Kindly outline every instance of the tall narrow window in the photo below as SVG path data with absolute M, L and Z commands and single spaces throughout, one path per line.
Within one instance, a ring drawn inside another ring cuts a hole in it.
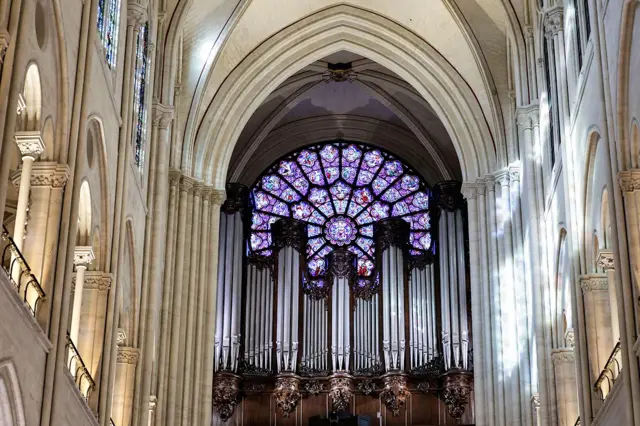
M 111 69 L 115 68 L 117 59 L 117 51 L 120 13 L 120 0 L 98 0 L 98 7 L 97 28 L 101 41 L 102 45 L 105 51 L 105 57 L 107 64 Z
M 147 22 L 139 31 L 136 48 L 136 59 L 134 89 L 134 114 L 135 124 L 134 133 L 135 163 L 141 170 L 144 163 L 144 145 L 146 134 L 146 123 L 147 113 L 145 103 L 145 99 L 148 57 L 148 31 L 149 27 Z
M 548 125 L 549 129 L 548 134 L 549 151 L 551 166 L 552 168 L 555 163 L 555 146 L 554 142 L 555 124 L 555 110 L 553 88 L 551 80 L 551 66 L 552 66 L 549 53 L 549 45 L 553 41 L 546 39 L 543 42 L 543 49 L 545 73 L 545 79 L 547 95 L 548 111 Z

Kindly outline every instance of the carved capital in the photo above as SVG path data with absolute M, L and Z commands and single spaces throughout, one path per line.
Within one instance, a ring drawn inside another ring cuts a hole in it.
M 405 376 L 399 375 L 390 375 L 383 378 L 384 387 L 380 395 L 380 399 L 391 412 L 394 417 L 398 417 L 401 409 L 410 395 L 410 393 L 407 389 L 407 380 Z
M 108 291 L 110 288 L 112 281 L 112 274 L 96 271 L 86 271 L 84 281 L 84 289 L 89 290 L 97 290 L 101 292 Z
M 31 172 L 30 185 L 33 188 L 63 188 L 67 183 L 70 173 L 69 167 L 65 164 L 58 164 L 54 162 L 44 162 L 38 161 L 33 163 Z M 11 176 L 11 180 L 15 187 L 19 188 L 20 183 L 21 169 Z
M 510 169 L 506 168 L 504 169 L 499 171 L 494 174 L 495 179 L 501 187 L 508 186 L 509 186 L 510 182 L 510 175 L 509 170 Z
M 161 129 L 167 129 L 171 124 L 174 118 L 174 110 L 173 106 L 166 105 L 159 103 L 155 102 L 153 105 L 153 125 Z
M 226 199 L 221 208 L 222 211 L 227 214 L 234 214 L 248 207 L 249 199 L 249 188 L 242 184 L 238 183 L 226 183 Z
M 329 398 L 332 403 L 333 410 L 337 412 L 341 411 L 345 411 L 349 408 L 350 402 L 353 396 L 353 385 L 351 377 L 335 377 L 331 379 L 330 384 Z
M 240 377 L 233 374 L 222 372 L 224 373 L 219 373 L 214 376 L 213 395 L 212 394 L 213 402 L 212 400 L 213 406 L 223 422 L 225 422 L 232 416 L 235 409 L 240 400 L 240 394 L 239 389 Z
M 182 175 L 184 176 L 181 176 L 180 185 L 180 191 L 183 192 L 192 193 L 194 189 L 194 188 L 198 183 L 198 181 L 190 177 L 186 176 Z
M 118 328 L 116 334 L 116 340 L 117 346 L 123 346 L 125 343 L 127 338 L 125 330 L 121 328 Z
M 544 23 L 544 28 L 545 36 L 550 37 L 555 36 L 558 32 L 563 30 L 564 20 L 564 15 L 562 6 L 558 6 L 550 9 L 545 12 Z
M 23 157 L 30 157 L 34 159 L 40 156 L 44 152 L 45 146 L 40 131 L 19 131 L 15 133 L 15 141 Z
M 508 170 L 509 177 L 509 181 L 511 182 L 515 182 L 519 183 L 520 181 L 520 175 L 521 171 L 519 166 L 510 166 Z
M 564 339 L 565 343 L 565 347 L 573 349 L 574 347 L 575 349 L 575 332 L 573 328 L 568 328 L 565 333 Z
M 125 364 L 136 365 L 138 361 L 139 357 L 139 349 L 131 347 L 126 347 L 120 346 L 117 350 L 117 363 L 121 364 Z
M 7 29 L 4 28 L 0 28 L 0 64 L 2 64 L 3 63 L 6 52 L 10 43 L 10 35 Z
M 150 395 L 149 400 L 149 409 L 150 411 L 155 412 L 155 411 L 157 407 L 157 396 L 155 395 Z
M 570 349 L 564 348 L 566 349 L 556 349 L 551 352 L 551 356 L 554 366 L 570 363 L 575 363 L 575 354 L 574 349 Z
M 531 400 L 532 407 L 535 409 L 539 409 L 541 406 L 540 396 L 539 393 L 537 393 L 532 395 Z
M 127 24 L 136 28 L 141 27 L 147 20 L 147 11 L 146 6 L 140 4 L 135 2 L 129 2 L 127 5 Z
M 275 385 L 275 389 L 273 394 L 277 405 L 282 412 L 284 417 L 289 418 L 291 414 L 295 409 L 302 396 L 299 390 L 300 379 L 293 376 L 286 376 L 284 377 L 277 377 Z
M 461 193 L 465 200 L 476 199 L 478 194 L 484 194 L 484 186 L 481 182 L 475 183 L 469 183 L 467 182 L 462 184 L 461 189 Z
M 181 177 L 181 171 L 178 169 L 170 169 L 169 172 L 169 181 L 170 187 L 175 188 L 179 186 Z
M 410 229 L 409 224 L 405 221 L 399 218 L 387 218 L 374 223 L 374 238 L 376 246 L 376 251 L 381 254 L 388 248 L 392 246 L 403 248 L 408 244 Z
M 605 270 L 613 270 L 615 266 L 614 261 L 614 256 L 613 251 L 600 250 L 597 257 L 596 262 L 597 266 L 602 268 Z
M 213 189 L 211 193 L 211 202 L 212 204 L 221 206 L 225 201 L 226 199 L 226 192 L 223 190 L 217 189 Z
M 433 194 L 435 203 L 440 209 L 451 212 L 460 209 L 464 206 L 464 199 L 461 191 L 462 183 L 457 181 L 450 180 L 437 183 L 433 188 Z
M 90 246 L 76 246 L 74 250 L 74 264 L 77 268 L 82 266 L 87 267 L 95 258 L 92 247 Z
M 470 394 L 473 389 L 473 374 L 466 372 L 452 372 L 445 375 L 441 397 L 448 409 L 450 416 L 456 419 L 460 419 L 465 412 L 465 408 L 468 404 Z
M 272 224 L 273 242 L 276 248 L 281 249 L 287 246 L 295 248 L 301 254 L 305 252 L 307 241 L 307 227 L 305 223 L 295 219 L 283 218 Z
M 596 291 L 608 291 L 608 277 L 604 274 L 589 274 L 580 276 L 580 285 L 583 294 Z
M 636 169 L 631 170 L 619 172 L 618 177 L 619 182 L 621 189 L 624 193 L 631 193 L 640 190 L 640 170 Z

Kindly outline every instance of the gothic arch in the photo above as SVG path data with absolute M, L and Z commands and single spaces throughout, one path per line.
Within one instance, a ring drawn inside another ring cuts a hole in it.
M 562 227 L 559 234 L 555 263 L 555 276 L 553 281 L 555 286 L 555 317 L 552 328 L 556 329 L 552 331 L 553 340 L 552 345 L 554 349 L 560 348 L 564 347 L 564 339 L 566 331 L 573 326 L 573 312 L 571 296 L 571 265 L 569 257 L 568 241 L 566 229 Z
M 403 27 L 380 16 L 357 8 L 341 5 L 321 11 L 296 23 L 274 35 L 251 53 L 227 77 L 207 110 L 193 146 L 186 146 L 182 165 L 196 176 L 218 187 L 224 187 L 228 167 L 235 143 L 248 119 L 270 92 L 296 71 L 317 59 L 337 51 L 346 50 L 374 60 L 402 77 L 418 91 L 432 106 L 443 122 L 452 139 L 462 166 L 464 179 L 470 179 L 489 173 L 498 166 L 498 161 L 505 158 L 504 147 L 495 148 L 491 134 L 479 104 L 470 88 L 452 66 L 430 46 Z
M 26 426 L 25 416 L 23 407 L 22 398 L 18 377 L 14 364 L 8 360 L 0 361 L 0 425 L 15 426 Z
M 42 99 L 42 93 L 40 73 L 38 65 L 32 61 L 28 66 L 25 75 L 22 93 L 24 105 L 24 108 L 18 118 L 17 130 L 22 131 L 41 131 Z

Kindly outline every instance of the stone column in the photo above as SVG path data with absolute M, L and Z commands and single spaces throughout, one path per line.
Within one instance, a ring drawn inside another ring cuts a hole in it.
M 578 403 L 578 391 L 576 375 L 576 370 L 574 350 L 566 348 L 567 349 L 559 349 L 552 351 L 552 358 L 554 367 L 559 426 L 573 426 L 579 416 Z
M 76 246 L 74 257 L 74 264 L 76 268 L 76 281 L 72 312 L 72 317 L 70 331 L 71 340 L 77 347 L 78 343 L 78 340 L 81 316 L 83 290 L 84 284 L 84 277 L 87 266 L 95 259 L 94 254 L 91 246 Z
M 592 405 L 597 406 L 599 399 L 598 395 L 592 390 L 593 385 L 597 380 L 607 361 L 615 345 L 612 340 L 610 324 L 609 297 L 608 280 L 606 274 L 589 274 L 580 277 L 580 285 L 584 306 L 584 313 L 586 330 L 586 346 L 590 375 L 589 387 L 591 390 Z
M 44 143 L 38 130 L 33 132 L 16 132 L 15 139 L 22 156 L 22 166 L 18 199 L 16 213 L 14 233 L 13 238 L 18 250 L 22 250 L 25 231 L 31 180 L 32 165 L 35 160 L 44 150 Z
M 611 320 L 611 335 L 614 346 L 620 339 L 620 330 L 618 304 L 615 281 L 614 256 L 613 251 L 599 251 L 597 261 L 597 266 L 603 269 L 607 277 L 609 298 L 609 305 Z
M 132 421 L 135 377 L 136 368 L 139 357 L 139 351 L 137 348 L 120 346 L 117 351 L 116 370 L 115 382 L 113 391 L 114 393 L 111 418 L 117 426 L 132 426 Z

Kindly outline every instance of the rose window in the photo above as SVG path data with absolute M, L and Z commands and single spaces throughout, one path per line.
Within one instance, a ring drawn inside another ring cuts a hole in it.
M 271 225 L 280 218 L 291 217 L 307 223 L 308 238 L 307 253 L 307 267 L 311 277 L 323 276 L 326 271 L 326 256 L 336 248 L 345 247 L 356 255 L 358 260 L 357 271 L 360 276 L 371 277 L 375 270 L 375 249 L 373 239 L 373 225 L 376 221 L 390 217 L 399 217 L 410 223 L 410 255 L 418 256 L 433 250 L 430 229 L 430 190 L 424 181 L 409 166 L 390 154 L 368 145 L 343 142 L 332 142 L 309 147 L 291 154 L 274 165 L 259 179 L 252 191 L 253 210 L 249 248 L 252 253 L 268 256 L 272 254 Z

